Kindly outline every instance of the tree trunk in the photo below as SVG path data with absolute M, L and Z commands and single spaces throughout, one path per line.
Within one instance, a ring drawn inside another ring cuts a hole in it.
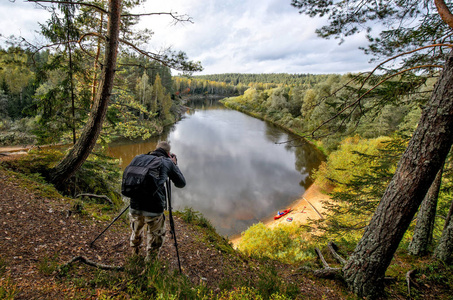
M 453 141 L 453 57 L 451 53 L 447 59 L 443 72 L 437 83 L 432 95 L 423 112 L 417 128 L 400 160 L 396 171 L 359 243 L 343 269 L 345 279 L 350 289 L 360 296 L 372 298 L 382 293 L 385 273 L 401 240 L 437 173 L 445 160 Z
M 453 200 L 451 205 L 449 213 L 449 217 L 447 217 L 446 223 L 439 243 L 435 251 L 434 256 L 438 259 L 448 264 L 453 265 L 453 216 L 452 218 L 453 210 Z
M 428 191 L 423 201 L 420 209 L 417 216 L 417 220 L 412 241 L 409 245 L 408 250 L 409 254 L 419 256 L 426 255 L 428 252 L 428 248 L 432 241 L 432 236 L 433 232 L 437 206 L 438 198 L 442 177 L 443 168 L 442 166 L 437 174 L 435 179 Z
M 451 202 L 448 214 L 446 218 L 446 221 L 443 229 L 444 231 L 447 227 L 453 214 L 453 199 L 452 202 Z
M 77 142 L 70 151 L 57 166 L 53 167 L 50 180 L 58 188 L 78 170 L 91 152 L 95 145 L 102 128 L 109 102 L 113 85 L 113 81 L 115 73 L 117 57 L 120 25 L 121 5 L 122 0 L 109 0 L 109 16 L 106 41 L 107 40 L 105 52 L 106 52 L 98 91 L 88 120 L 80 137 Z

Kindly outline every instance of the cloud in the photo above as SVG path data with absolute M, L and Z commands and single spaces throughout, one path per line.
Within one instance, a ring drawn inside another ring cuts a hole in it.
M 369 57 L 365 56 L 357 47 L 367 45 L 364 35 L 349 37 L 342 45 L 338 45 L 338 40 L 327 40 L 319 38 L 315 33 L 315 29 L 323 25 L 325 20 L 318 18 L 312 18 L 299 14 L 297 9 L 290 5 L 290 1 L 272 0 L 251 0 L 247 1 L 233 0 L 174 0 L 172 1 L 149 1 L 136 8 L 133 12 L 171 12 L 181 14 L 187 14 L 192 17 L 194 24 L 188 23 L 172 24 L 172 18 L 167 15 L 143 17 L 138 28 L 150 28 L 154 33 L 153 38 L 148 42 L 147 50 L 158 51 L 169 47 L 186 52 L 191 60 L 200 61 L 205 69 L 201 74 L 227 73 L 233 72 L 244 73 L 342 73 L 363 71 L 372 68 L 368 63 Z M 37 21 L 43 22 L 50 14 L 35 8 L 29 3 L 3 1 L 0 5 L 0 24 L 3 35 L 13 34 L 30 36 L 38 27 Z
M 18 1 L 14 2 L 8 1 L 0 1 L 0 22 L 1 34 L 3 38 L 2 43 L 5 37 L 7 38 L 13 35 L 17 37 L 21 36 L 31 41 L 39 38 L 38 34 L 35 32 L 40 29 L 38 23 L 43 23 L 50 17 L 50 13 L 34 4 Z
M 324 20 L 310 18 L 301 14 L 288 3 L 277 0 L 249 1 L 223 1 L 213 0 L 208 2 L 200 1 L 188 1 L 186 12 L 193 17 L 195 23 L 189 25 L 163 29 L 172 31 L 163 35 L 173 37 L 173 46 L 186 52 L 191 59 L 202 62 L 205 69 L 204 74 L 237 72 L 244 73 L 269 73 L 273 72 L 304 73 L 337 73 L 356 72 L 369 69 L 368 59 L 357 47 L 365 45 L 365 38 L 360 36 L 347 39 L 345 43 L 338 45 L 338 40 L 327 40 L 319 38 L 315 33 L 315 29 L 323 25 Z M 156 46 L 161 41 L 160 28 L 153 27 L 157 34 L 154 41 Z M 178 6 L 178 1 L 171 3 Z

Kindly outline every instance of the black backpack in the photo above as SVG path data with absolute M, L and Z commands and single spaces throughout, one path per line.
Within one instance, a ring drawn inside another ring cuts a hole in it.
M 148 198 L 153 197 L 156 192 L 161 188 L 158 184 L 160 171 L 162 163 L 162 157 L 145 154 L 137 155 L 126 168 L 123 173 L 121 194 L 127 197 L 140 199 L 141 198 Z

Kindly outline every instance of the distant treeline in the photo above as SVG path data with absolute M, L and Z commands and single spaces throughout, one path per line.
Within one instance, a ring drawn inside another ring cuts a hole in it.
M 198 79 L 203 79 L 211 81 L 224 82 L 230 84 L 237 85 L 241 83 L 244 85 L 248 85 L 251 83 L 261 83 L 265 84 L 267 83 L 288 85 L 292 85 L 313 84 L 317 83 L 321 80 L 325 80 L 329 75 L 298 74 L 276 73 L 272 73 L 252 74 L 230 73 L 223 74 L 201 75 L 194 77 Z
M 284 87 L 303 86 L 308 87 L 327 80 L 330 75 L 294 74 L 287 74 L 283 73 L 273 74 L 251 74 L 229 73 L 223 74 L 201 75 L 190 77 L 174 77 L 174 82 L 173 89 L 177 95 L 212 94 L 231 96 L 236 96 L 241 95 L 249 88 L 253 88 L 257 90 L 264 90 L 279 87 Z

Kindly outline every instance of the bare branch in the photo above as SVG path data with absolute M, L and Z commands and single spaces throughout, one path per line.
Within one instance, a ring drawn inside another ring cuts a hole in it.
M 123 14 L 120 16 L 125 17 L 139 17 L 144 16 L 163 15 L 168 15 L 172 17 L 175 21 L 176 22 L 187 22 L 194 23 L 191 17 L 185 14 L 183 15 L 178 15 L 177 13 L 169 12 L 160 12 L 158 13 L 153 13 L 133 14 Z
M 333 116 L 327 120 L 325 121 L 313 130 L 312 129 L 311 134 L 312 138 L 316 138 L 315 137 L 314 133 L 320 129 L 322 127 L 336 118 L 348 109 L 352 107 L 357 106 L 364 97 L 383 83 L 394 77 L 406 72 L 416 69 L 426 68 L 431 67 L 439 68 L 443 68 L 443 66 L 437 65 L 424 65 L 420 66 L 417 66 L 407 69 L 401 71 L 391 75 L 382 80 L 371 88 L 369 89 L 363 94 L 353 102 L 345 107 Z M 356 109 L 353 109 L 348 115 L 348 116 L 352 114 L 352 112 Z
M 427 48 L 440 47 L 448 47 L 453 48 L 453 45 L 451 44 L 434 44 L 430 45 L 418 48 L 407 52 L 401 53 L 388 59 L 384 61 L 379 64 L 372 70 L 364 81 L 362 85 L 359 90 L 360 91 L 363 87 L 367 81 L 375 71 L 383 65 L 390 61 L 402 56 L 416 52 Z
M 47 3 L 64 4 L 81 5 L 91 7 L 103 13 L 107 14 L 108 12 L 108 11 L 100 7 L 90 3 L 81 2 L 65 1 L 47 0 L 27 0 L 25 1 L 38 4 L 41 3 Z
M 319 215 L 320 219 L 324 219 L 324 218 L 320 212 L 304 197 L 302 198 L 312 207 L 315 212 Z

